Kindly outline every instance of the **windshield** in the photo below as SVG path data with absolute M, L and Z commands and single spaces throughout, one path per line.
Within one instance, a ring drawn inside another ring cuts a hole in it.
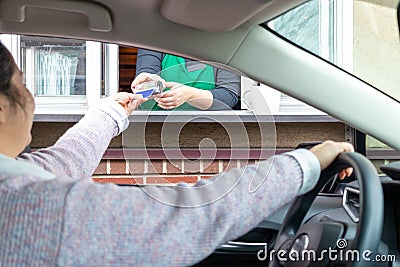
M 283 37 L 301 47 L 349 72 L 399 101 L 400 97 L 400 77 L 398 73 L 400 69 L 400 48 L 399 33 L 396 16 L 398 0 L 365 0 L 361 1 L 355 0 L 313 0 L 303 4 L 267 23 L 268 27 Z

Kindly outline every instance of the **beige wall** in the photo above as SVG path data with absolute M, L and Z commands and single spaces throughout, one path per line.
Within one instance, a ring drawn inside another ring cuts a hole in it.
M 353 55 L 353 70 L 356 75 L 378 87 L 383 89 L 396 97 L 400 100 L 400 77 L 399 73 L 400 67 L 400 54 L 399 35 L 396 16 L 396 1 L 390 0 L 383 1 L 381 0 L 371 0 L 367 3 L 360 1 L 354 1 Z M 388 7 L 377 6 L 373 3 L 385 4 Z
M 276 139 L 278 148 L 294 148 L 299 142 L 323 140 L 331 139 L 329 140 L 341 141 L 345 140 L 345 124 L 337 122 L 301 123 L 277 123 L 276 125 Z M 198 147 L 199 142 L 205 138 L 209 138 L 213 140 L 219 148 L 227 148 L 231 147 L 229 136 L 223 127 L 215 123 L 188 123 L 182 130 L 179 136 L 179 144 L 181 148 L 191 148 Z M 34 148 L 46 147 L 52 145 L 73 123 L 34 122 L 32 133 L 32 140 L 31 147 Z M 163 127 L 163 123 L 147 123 L 145 132 L 146 136 L 142 137 L 142 128 L 137 126 L 138 131 L 135 134 L 135 127 L 132 123 L 130 130 L 133 137 L 144 138 L 148 148 L 161 148 L 161 132 Z M 256 123 L 244 123 L 247 133 L 243 140 L 249 138 L 251 148 L 257 148 L 261 147 L 261 137 L 259 127 Z M 122 137 L 118 136 L 111 141 L 110 148 L 122 148 Z M 264 139 L 268 141 L 263 145 L 268 145 L 270 140 Z M 236 147 L 241 147 L 241 145 L 236 143 Z

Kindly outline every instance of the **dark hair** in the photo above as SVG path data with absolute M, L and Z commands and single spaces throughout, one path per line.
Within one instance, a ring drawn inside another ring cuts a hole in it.
M 15 73 L 18 69 L 15 63 L 11 54 L 4 45 L 0 41 L 0 93 L 8 98 L 12 107 L 19 105 L 23 107 L 26 101 L 21 96 L 20 92 L 16 87 L 12 80 Z

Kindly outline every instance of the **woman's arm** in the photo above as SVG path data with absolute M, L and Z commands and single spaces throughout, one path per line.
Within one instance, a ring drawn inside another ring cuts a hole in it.
M 24 153 L 17 159 L 28 161 L 38 165 L 50 172 L 59 176 L 67 176 L 73 179 L 88 178 L 92 175 L 99 163 L 112 138 L 126 129 L 129 123 L 127 116 L 141 103 L 146 99 L 126 93 L 120 93 L 108 98 L 100 100 L 99 106 L 88 111 L 86 115 L 75 125 L 71 128 L 51 147 L 40 149 L 32 153 Z
M 103 185 L 92 183 L 88 181 L 80 181 L 71 189 L 66 199 L 62 242 L 59 254 L 60 264 L 68 266 L 91 264 L 112 266 L 116 264 L 136 266 L 191 266 L 213 252 L 220 244 L 243 235 L 275 211 L 292 200 L 299 193 L 304 193 L 310 188 L 303 188 L 304 181 L 309 180 L 308 184 L 314 185 L 319 175 L 319 162 L 310 151 L 303 150 L 280 156 L 240 169 L 234 169 L 216 176 L 213 180 L 202 180 L 194 187 L 185 186 L 165 187 L 148 186 L 140 187 L 119 187 L 111 184 Z

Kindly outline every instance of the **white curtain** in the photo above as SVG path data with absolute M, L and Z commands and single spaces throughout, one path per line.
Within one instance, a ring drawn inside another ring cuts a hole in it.
M 75 79 L 78 61 L 80 61 L 75 57 L 67 56 L 59 52 L 53 51 L 47 51 L 39 49 L 36 54 L 37 56 L 37 69 L 36 77 L 37 85 L 37 95 L 51 96 L 64 95 L 69 95 L 73 94 L 74 90 L 73 91 Z

